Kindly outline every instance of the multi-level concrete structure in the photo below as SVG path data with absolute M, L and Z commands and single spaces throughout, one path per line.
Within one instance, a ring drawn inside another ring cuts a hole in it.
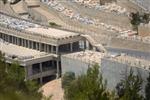
M 85 35 L 81 35 L 78 33 L 65 31 L 52 28 L 33 23 L 29 21 L 21 19 L 1 13 L 0 14 L 0 37 L 4 42 L 1 43 L 1 51 L 6 54 L 7 61 L 10 63 L 14 61 L 15 60 L 19 61 L 20 65 L 25 67 L 25 68 L 27 72 L 27 79 L 37 79 L 41 82 L 43 82 L 42 79 L 45 80 L 51 79 L 51 76 L 56 74 L 57 72 L 57 77 L 59 77 L 61 73 L 61 65 L 60 56 L 64 54 L 79 51 L 86 49 L 86 48 L 91 49 L 95 48 L 95 50 L 103 50 L 102 46 L 95 43 L 89 36 Z M 53 72 L 51 68 L 55 70 Z

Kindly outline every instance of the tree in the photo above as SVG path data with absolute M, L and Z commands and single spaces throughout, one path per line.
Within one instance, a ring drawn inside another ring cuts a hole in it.
M 2 0 L 5 5 L 7 2 L 7 0 Z
M 149 77 L 147 79 L 147 83 L 145 89 L 145 98 L 146 100 L 150 100 L 150 74 L 149 72 Z
M 49 25 L 52 27 L 61 27 L 61 25 L 59 25 L 54 22 L 49 22 Z
M 62 88 L 64 88 L 68 87 L 73 80 L 75 80 L 75 73 L 71 72 L 67 72 L 63 75 L 62 80 Z
M 131 24 L 133 25 L 133 29 L 138 30 L 138 27 L 141 21 L 141 17 L 139 13 L 139 12 L 135 13 L 131 13 Z
M 25 77 L 24 68 L 20 67 L 18 63 L 14 63 L 10 65 L 5 63 L 4 55 L 0 52 L 0 100 L 28 100 L 26 99 L 31 100 L 41 100 L 42 96 L 41 92 L 38 92 L 39 86 L 36 82 L 32 81 L 29 80 L 25 81 Z
M 133 74 L 133 70 L 131 68 L 130 71 L 129 75 L 125 75 L 125 77 L 120 81 L 122 82 L 118 83 L 116 87 L 118 95 L 120 98 L 120 100 L 141 100 L 143 99 L 142 94 L 141 96 L 139 92 L 141 91 L 142 85 L 141 87 L 142 83 L 142 80 L 140 76 L 136 75 Z
M 148 24 L 150 20 L 150 14 L 146 13 L 144 13 L 143 18 L 143 23 L 144 23 Z
M 68 87 L 64 89 L 65 91 L 65 99 L 68 100 L 110 100 L 109 98 L 109 94 L 106 90 L 106 82 L 104 82 L 102 76 L 99 71 L 99 67 L 100 66 L 96 65 L 92 67 L 91 67 L 88 69 L 86 74 L 83 74 L 79 76 L 74 80 L 72 81 Z

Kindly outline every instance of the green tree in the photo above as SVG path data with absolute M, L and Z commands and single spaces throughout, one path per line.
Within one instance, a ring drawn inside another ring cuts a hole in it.
M 147 23 L 145 24 L 149 23 L 150 19 L 150 14 L 146 13 L 144 13 L 143 18 L 143 23 Z
M 5 60 L 1 52 L 0 53 L 0 74 L 1 72 L 0 77 L 0 100 L 28 100 L 26 99 L 31 100 L 41 100 L 42 96 L 41 92 L 38 92 L 39 86 L 36 82 L 27 80 L 28 81 L 25 81 L 25 77 L 24 68 L 20 67 L 18 63 L 14 63 L 10 65 L 6 64 L 5 61 Z
M 63 75 L 62 79 L 62 83 L 61 81 L 62 85 L 62 88 L 64 88 L 68 87 L 73 80 L 75 80 L 75 73 L 71 72 L 67 72 Z
M 141 100 L 143 99 L 142 94 L 141 96 L 139 92 L 141 91 L 142 85 L 141 87 L 142 83 L 142 80 L 140 76 L 136 75 L 133 74 L 133 70 L 131 68 L 130 71 L 129 75 L 125 75 L 125 76 L 121 81 L 116 87 L 117 87 L 117 91 L 119 92 L 117 92 L 120 98 L 120 100 Z
M 150 100 L 150 74 L 149 72 L 149 77 L 147 79 L 147 83 L 145 89 L 145 98 L 146 100 Z
M 141 21 L 141 17 L 139 13 L 139 12 L 135 13 L 131 13 L 131 23 L 133 27 L 134 30 L 138 30 L 138 26 L 140 25 Z
M 2 0 L 5 5 L 7 2 L 7 0 Z
M 99 71 L 99 67 L 100 66 L 96 65 L 92 67 L 91 67 L 88 69 L 86 74 L 83 74 L 79 76 L 74 80 L 71 82 L 69 86 L 64 89 L 65 91 L 65 99 L 68 100 L 110 100 L 109 98 L 109 94 L 106 90 L 106 82 L 104 82 L 102 76 Z

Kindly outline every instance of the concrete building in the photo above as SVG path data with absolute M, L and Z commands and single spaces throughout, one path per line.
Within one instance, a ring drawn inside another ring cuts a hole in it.
M 1 51 L 6 54 L 6 58 L 8 63 L 12 63 L 14 60 L 19 62 L 20 65 L 25 67 L 26 71 L 26 78 L 29 79 L 35 79 L 39 81 L 41 83 L 45 82 L 56 76 L 58 77 L 61 76 L 61 58 L 60 60 L 61 55 L 79 51 L 86 49 L 93 49 L 103 51 L 104 48 L 100 45 L 99 45 L 87 35 L 82 35 L 78 33 L 61 30 L 48 27 L 44 26 L 25 20 L 12 16 L 8 15 L 4 13 L 0 13 L 0 39 L 3 41 L 0 46 L 1 46 Z
M 36 80 L 40 83 L 44 83 L 55 78 L 56 77 L 57 67 L 60 65 L 57 65 L 57 56 L 58 55 L 44 52 L 42 52 L 35 50 L 19 46 L 15 45 L 11 43 L 6 42 L 2 40 L 1 39 L 0 46 L 0 51 L 5 54 L 5 58 L 7 63 L 11 64 L 11 63 L 15 62 L 19 63 L 19 65 L 25 68 L 26 75 L 26 79 L 32 79 Z

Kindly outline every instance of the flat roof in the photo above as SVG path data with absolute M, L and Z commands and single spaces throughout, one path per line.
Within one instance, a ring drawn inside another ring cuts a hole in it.
M 23 61 L 21 60 L 25 61 L 23 60 L 29 60 L 42 57 L 49 56 L 55 56 L 55 54 L 50 54 L 45 52 L 41 52 L 36 50 L 31 49 L 19 46 L 6 42 L 2 41 L 0 41 L 0 51 L 5 54 L 6 59 L 7 58 L 13 59 L 16 60 L 14 59 L 21 61 L 19 60 Z
M 67 31 L 59 29 L 58 29 L 47 27 L 45 27 L 41 25 L 30 22 L 26 20 L 20 19 L 6 15 L 2 13 L 0 13 L 0 24 L 7 28 L 9 27 L 20 31 L 23 30 L 27 32 L 29 34 L 35 34 L 35 35 L 37 34 L 42 36 L 49 37 L 55 39 L 59 39 L 70 38 L 75 36 L 79 36 L 81 34 L 74 32 Z
M 70 59 L 75 59 L 88 63 L 92 63 L 92 64 L 96 63 L 100 64 L 101 62 L 101 58 L 103 58 L 105 54 L 103 53 L 94 51 L 86 50 L 87 51 L 83 51 L 69 54 L 63 55 L 63 57 L 72 58 Z
M 67 38 L 77 36 L 80 34 L 72 32 L 56 29 L 52 28 L 44 28 L 38 27 L 36 28 L 28 28 L 25 30 L 29 31 L 39 34 L 49 37 L 58 39 L 63 38 Z

